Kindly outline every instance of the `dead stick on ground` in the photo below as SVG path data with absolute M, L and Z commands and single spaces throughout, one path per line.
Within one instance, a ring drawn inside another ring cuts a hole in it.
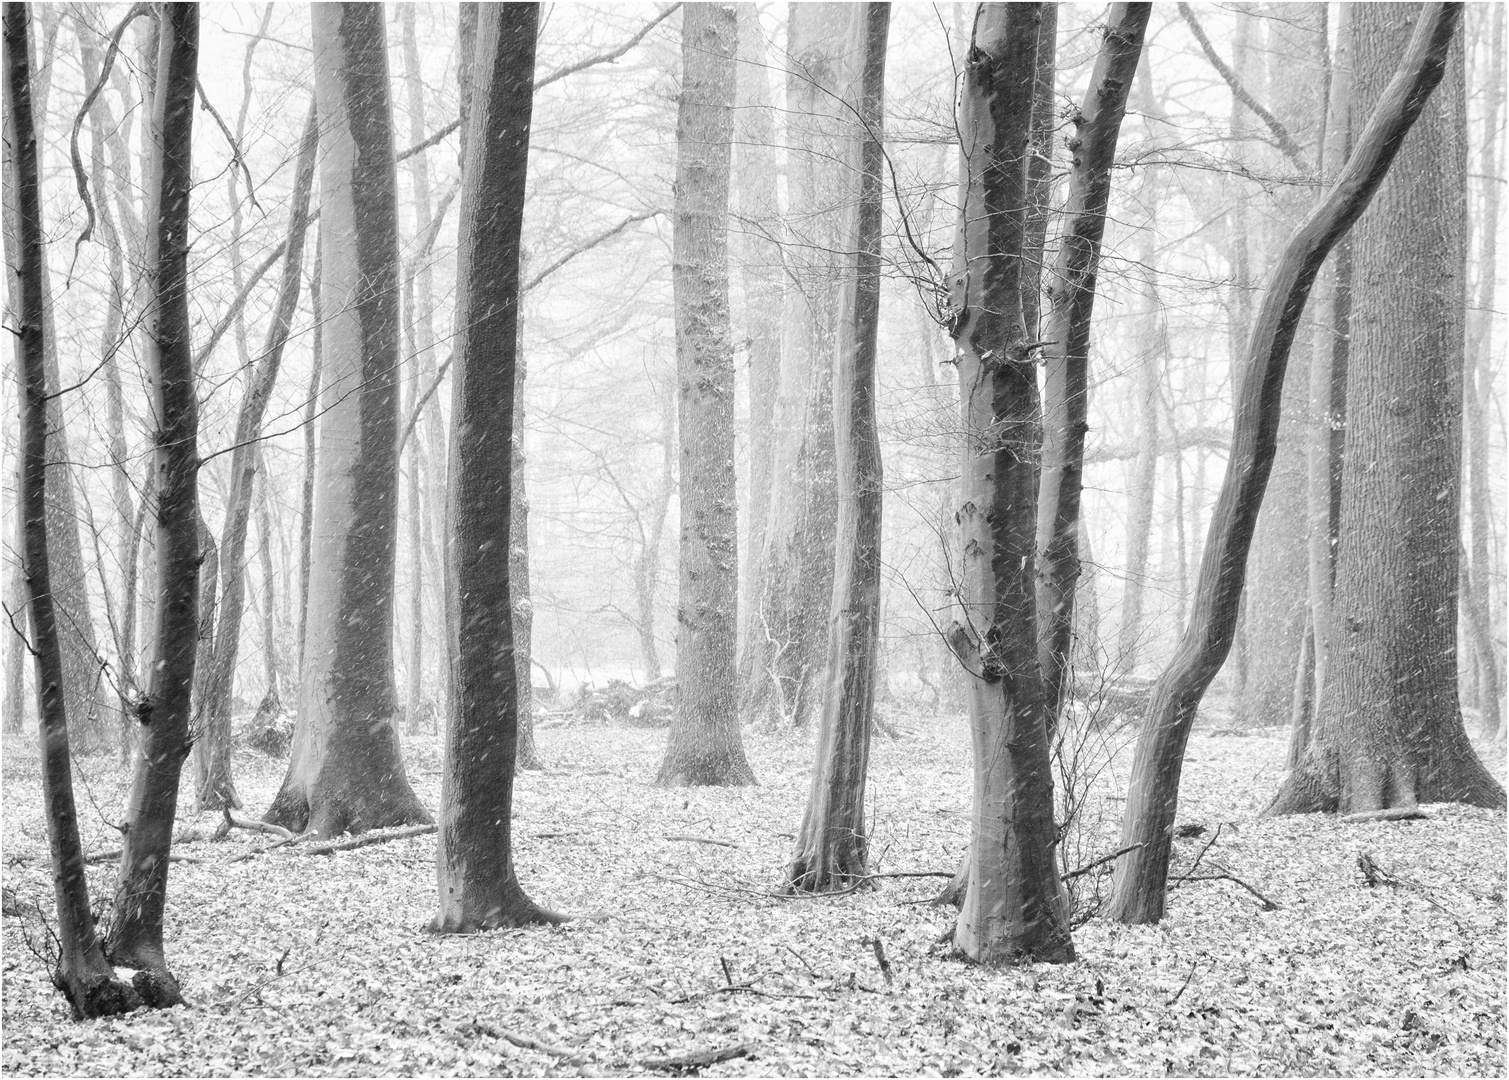
M 120 848 L 90 854 L 85 856 L 83 861 L 87 864 L 93 865 L 118 860 L 122 853 Z M 179 863 L 198 864 L 212 861 L 176 853 L 168 855 L 169 863 Z
M 648 1058 L 640 1060 L 640 1068 L 657 1071 L 701 1068 L 737 1058 L 754 1056 L 757 1046 L 752 1043 L 743 1043 L 727 1047 L 659 1058 Z
M 435 833 L 439 829 L 435 824 L 411 827 L 384 834 L 366 834 L 349 840 L 320 844 L 304 849 L 300 854 L 307 855 L 326 855 L 336 852 L 356 849 L 402 839 Z
M 508 1042 L 516 1046 L 560 1058 L 572 1064 L 579 1064 L 585 1060 L 585 1056 L 578 1051 L 545 1043 L 528 1036 L 518 1035 L 482 1021 L 472 1021 L 475 1030 L 492 1038 Z
M 1233 874 L 1226 871 L 1222 868 L 1210 875 L 1188 876 L 1183 877 L 1178 880 L 1201 881 L 1228 880 L 1237 884 L 1249 892 L 1262 903 L 1263 910 L 1272 911 L 1279 910 L 1279 905 L 1265 896 L 1255 888 Z
M 276 825 L 252 819 L 235 816 L 229 807 L 223 808 L 224 822 L 221 828 L 223 832 L 227 832 L 232 828 L 237 828 L 249 831 L 266 833 L 287 840 L 294 838 L 295 834 L 288 830 Z
M 1216 842 L 1225 823 L 1220 823 L 1216 828 L 1210 839 L 1201 849 L 1185 874 L 1175 878 L 1170 883 L 1170 888 L 1179 882 L 1186 880 L 1200 880 L 1190 877 L 1212 845 Z
M 741 847 L 738 843 L 688 834 L 665 834 L 664 839 L 672 841 L 692 842 L 737 849 Z
M 893 983 L 892 967 L 885 954 L 882 940 L 878 936 L 871 939 L 871 945 L 881 971 L 888 986 Z
M 1192 965 L 1191 970 L 1184 982 L 1176 993 L 1165 1005 L 1172 1007 L 1178 1001 L 1192 980 L 1198 968 L 1199 960 L 1196 960 Z

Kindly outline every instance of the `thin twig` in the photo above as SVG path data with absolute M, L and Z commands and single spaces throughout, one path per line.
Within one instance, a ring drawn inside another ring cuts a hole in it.
M 1065 882 L 1083 875 L 1100 866 L 1134 850 L 1144 847 L 1145 843 L 1139 842 L 1122 848 L 1088 864 L 1062 875 L 1060 880 Z

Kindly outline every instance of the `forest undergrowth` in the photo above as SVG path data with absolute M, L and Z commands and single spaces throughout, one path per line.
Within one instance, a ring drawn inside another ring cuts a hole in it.
M 3 765 L 3 1069 L 6 1074 L 148 1075 L 675 1074 L 1501 1075 L 1505 1069 L 1505 815 L 1457 806 L 1428 806 L 1429 820 L 1345 824 L 1329 817 L 1257 818 L 1283 768 L 1283 732 L 1242 734 L 1202 727 L 1190 739 L 1176 845 L 1169 915 L 1159 927 L 1125 927 L 1092 917 L 1076 930 L 1077 963 L 986 972 L 948 956 L 952 910 L 929 905 L 945 877 L 883 877 L 850 895 L 799 899 L 777 895 L 809 783 L 810 738 L 746 732 L 757 788 L 660 790 L 650 785 L 664 747 L 665 730 L 563 727 L 538 732 L 548 772 L 524 774 L 516 789 L 515 862 L 533 899 L 577 918 L 561 927 L 442 938 L 424 930 L 436 907 L 433 834 L 321 856 L 298 844 L 235 861 L 273 841 L 241 830 L 213 841 L 216 815 L 180 813 L 186 841 L 171 873 L 166 946 L 190 1006 L 74 1024 L 38 956 L 52 904 L 36 752 L 29 741 L 7 739 Z M 877 737 L 871 768 L 872 873 L 949 875 L 967 842 L 970 777 L 964 719 L 890 717 L 897 738 Z M 1065 841 L 1079 867 L 1115 850 L 1132 733 L 1128 729 Z M 126 783 L 110 758 L 84 758 L 75 774 L 87 851 L 116 849 Z M 264 810 L 282 778 L 285 762 L 238 750 L 237 785 L 251 812 Z M 428 806 L 438 803 L 439 744 L 432 736 L 405 739 L 410 778 Z M 1110 885 L 1104 867 L 1072 879 L 1081 913 Z M 90 867 L 94 903 L 109 899 L 115 866 Z M 1489 768 L 1504 780 L 1503 749 L 1493 750 Z

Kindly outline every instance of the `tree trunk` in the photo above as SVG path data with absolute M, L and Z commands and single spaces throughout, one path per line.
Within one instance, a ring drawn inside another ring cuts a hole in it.
M 140 733 L 107 948 L 113 964 L 138 969 L 134 984 L 147 1006 L 168 1007 L 183 1002 L 177 981 L 168 970 L 162 939 L 170 851 L 181 771 L 192 745 L 191 713 L 197 650 L 201 551 L 198 499 L 197 394 L 189 313 L 187 262 L 192 185 L 191 146 L 198 58 L 199 10 L 197 4 L 172 4 L 160 8 L 156 92 L 152 108 L 147 263 L 154 290 L 147 315 L 150 329 L 147 359 L 153 399 L 156 488 L 156 594 L 153 641 L 146 696 L 137 706 Z
M 753 603 L 742 670 L 740 713 L 745 722 L 804 725 L 815 705 L 826 637 L 825 612 L 811 598 L 832 595 L 836 514 L 832 379 L 832 361 L 837 314 L 836 265 L 844 177 L 835 164 L 837 148 L 851 121 L 841 108 L 847 4 L 805 3 L 789 5 L 787 62 L 788 226 L 783 260 L 787 282 L 780 350 L 781 369 L 773 420 L 773 484 Z
M 1441 77 L 1460 5 L 1430 4 L 1397 74 L 1381 97 L 1334 187 L 1287 244 L 1266 289 L 1246 353 L 1226 471 L 1203 554 L 1190 622 L 1169 665 L 1155 686 L 1136 747 L 1120 846 L 1141 845 L 1118 859 L 1112 905 L 1113 918 L 1126 923 L 1153 923 L 1162 918 L 1184 749 L 1202 696 L 1228 655 L 1237 624 L 1246 562 L 1276 444 L 1287 356 L 1312 285 L 1328 253 L 1362 213 L 1384 177 L 1401 142 Z
M 719 3 L 689 3 L 683 8 L 682 85 L 678 116 L 673 272 L 679 388 L 680 491 L 681 517 L 676 704 L 665 756 L 655 782 L 661 786 L 751 784 L 755 780 L 742 748 L 736 701 L 737 555 L 734 455 L 734 372 L 728 312 L 727 234 L 736 22 L 732 6 Z
M 1465 92 L 1460 34 L 1452 44 L 1444 84 L 1402 146 L 1399 163 L 1357 230 L 1353 319 L 1355 360 L 1348 371 L 1346 451 L 1335 603 L 1337 626 L 1329 675 L 1308 752 L 1280 787 L 1269 814 L 1334 811 L 1347 814 L 1453 800 L 1502 810 L 1505 791 L 1487 772 L 1465 736 L 1457 694 L 1457 609 L 1466 202 L 1466 146 L 1455 97 Z M 1428 26 L 1431 16 L 1411 7 L 1364 5 L 1353 12 L 1357 99 L 1375 100 L 1417 20 Z
M 513 651 L 519 702 L 516 770 L 540 770 L 545 767 L 537 749 L 533 719 L 532 664 L 533 611 L 531 590 L 529 532 L 529 503 L 527 494 L 524 443 L 524 387 L 526 376 L 526 363 L 523 352 L 523 335 L 520 331 L 515 351 L 515 378 L 511 435 L 510 569 L 509 581 L 512 616 Z
M 1028 197 L 1025 229 L 1022 297 L 1025 324 L 1029 340 L 1042 340 L 1042 282 L 1047 256 L 1047 237 L 1053 185 L 1053 148 L 1057 125 L 1055 90 L 1058 8 L 1056 3 L 1043 4 L 1038 51 L 1035 60 L 1032 127 L 1030 132 L 1027 167 Z
M 1080 577 L 1079 530 L 1085 435 L 1088 429 L 1088 366 L 1091 324 L 1115 151 L 1151 8 L 1146 2 L 1114 5 L 1085 97 L 1078 113 L 1062 240 L 1046 291 L 1051 309 L 1044 339 L 1044 424 L 1037 508 L 1038 580 L 1036 590 L 1038 621 L 1038 658 L 1043 676 L 1050 733 L 1059 716 L 1069 678 L 1076 587 Z
M 302 427 L 304 435 L 304 467 L 300 494 L 299 573 L 298 627 L 296 640 L 297 674 L 302 688 L 304 678 L 309 609 L 309 597 L 313 540 L 313 517 L 318 459 L 317 428 L 323 379 L 323 347 L 326 333 L 323 323 L 323 307 L 320 283 L 323 271 L 321 251 L 323 229 L 317 237 L 313 271 L 308 282 L 312 324 L 312 357 L 310 378 L 307 386 Z
M 209 667 L 201 709 L 204 725 L 195 743 L 198 810 L 211 810 L 242 806 L 231 775 L 231 725 L 232 695 L 246 591 L 246 548 L 257 472 L 261 457 L 260 439 L 263 416 L 275 386 L 283 352 L 298 304 L 303 266 L 303 256 L 318 143 L 318 124 L 315 106 L 311 103 L 297 163 L 280 290 L 263 347 L 245 390 L 238 415 L 231 458 L 229 491 L 219 551 L 221 581 L 218 622 L 211 651 L 206 657 Z
M 286 828 L 328 836 L 431 820 L 409 786 L 393 721 L 395 708 L 392 638 L 397 517 L 397 401 L 400 328 L 396 188 L 383 11 L 364 3 L 330 3 L 313 9 L 316 91 L 322 126 L 320 235 L 324 302 L 321 440 L 317 459 L 306 634 L 299 711 L 289 771 L 265 819 Z
M 484 5 L 480 11 L 459 242 L 457 333 L 454 344 L 452 447 L 447 511 L 451 590 L 447 600 L 460 634 L 452 646 L 451 709 L 446 727 L 437 864 L 439 908 L 431 929 L 448 934 L 562 920 L 534 904 L 521 889 L 511 859 L 512 796 L 521 691 L 513 661 L 514 610 L 511 601 L 511 527 L 520 255 L 538 11 L 537 5 Z
M 969 680 L 969 707 L 974 759 L 974 795 L 967 892 L 954 932 L 954 944 L 967 958 L 991 966 L 1035 961 L 1066 962 L 1075 957 L 1056 865 L 1052 783 L 1043 683 L 1036 653 L 1035 550 L 1036 544 L 1035 461 L 1041 436 L 1035 365 L 1023 318 L 1021 258 L 1024 244 L 1028 145 L 1042 4 L 982 4 L 977 14 L 960 100 L 959 129 L 963 138 L 959 221 L 951 286 L 952 327 L 960 369 L 963 479 L 961 484 L 962 570 L 958 617 L 947 633 Z
M 57 918 L 58 959 L 51 975 L 55 986 L 67 997 L 76 1020 L 126 1012 L 140 1005 L 132 989 L 116 979 L 97 938 L 89 899 L 72 785 L 67 703 L 63 690 L 65 675 L 49 566 L 47 492 L 49 480 L 46 357 L 39 147 L 33 120 L 28 4 L 6 3 L 3 10 L 6 149 L 5 247 L 10 275 L 8 287 L 15 315 L 16 368 L 21 386 L 21 523 L 32 649 L 36 661 L 43 789 Z
M 876 414 L 876 388 L 884 157 L 882 144 L 885 56 L 890 16 L 889 2 L 852 6 L 849 53 L 860 67 L 859 79 L 846 79 L 845 99 L 861 122 L 846 156 L 857 172 L 857 193 L 843 249 L 854 252 L 844 281 L 834 371 L 838 511 L 837 560 L 829 618 L 829 643 L 825 691 L 810 793 L 786 881 L 791 891 L 839 891 L 866 879 L 868 839 L 864 803 L 874 708 L 880 614 L 882 495 L 882 464 Z

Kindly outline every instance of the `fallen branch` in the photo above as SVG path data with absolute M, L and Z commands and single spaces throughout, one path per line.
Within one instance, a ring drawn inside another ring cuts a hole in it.
M 84 864 L 94 865 L 118 860 L 122 854 L 122 849 L 111 849 L 86 855 L 83 860 Z M 169 863 L 180 863 L 197 864 L 212 861 L 195 857 L 173 853 L 168 855 Z
M 1141 841 L 1124 847 L 1086 865 L 1061 875 L 1061 881 L 1065 882 L 1084 875 L 1094 869 L 1119 857 L 1124 854 L 1145 846 Z M 950 874 L 945 876 L 954 876 Z
M 221 828 L 225 833 L 234 827 L 248 831 L 264 833 L 275 836 L 285 841 L 295 839 L 296 834 L 277 825 L 255 819 L 245 818 L 235 815 L 229 807 L 223 808 L 224 822 Z
M 1199 960 L 1196 960 L 1192 965 L 1190 972 L 1179 989 L 1172 998 L 1165 1003 L 1166 1006 L 1171 1006 L 1177 1003 L 1177 1002 L 1190 984 L 1199 967 Z
M 642 1059 L 640 1065 L 643 1069 L 658 1071 L 699 1069 L 715 1064 L 743 1057 L 753 1057 L 757 1048 L 755 1043 L 743 1043 L 721 1048 L 690 1052 L 685 1054 L 659 1058 Z
M 664 839 L 672 841 L 692 842 L 729 848 L 739 849 L 740 845 L 734 842 L 699 836 L 691 834 L 665 834 Z
M 1415 807 L 1407 808 L 1399 807 L 1351 814 L 1340 817 L 1339 822 L 1348 824 L 1387 821 L 1429 820 L 1431 816 Z
M 585 1055 L 575 1050 L 546 1043 L 528 1036 L 520 1035 L 504 1030 L 486 1022 L 473 1020 L 473 1029 L 491 1038 L 501 1040 L 522 1048 L 560 1058 L 571 1064 L 580 1064 L 586 1060 Z
M 349 840 L 320 844 L 304 849 L 300 854 L 309 855 L 328 855 L 336 852 L 350 850 L 438 832 L 438 826 L 431 824 L 406 828 L 383 834 L 369 833 Z
M 1179 880 L 1202 881 L 1229 880 L 1239 885 L 1249 892 L 1261 902 L 1262 910 L 1269 911 L 1279 910 L 1279 905 L 1265 896 L 1253 887 L 1241 879 L 1223 869 L 1213 874 L 1180 878 Z

